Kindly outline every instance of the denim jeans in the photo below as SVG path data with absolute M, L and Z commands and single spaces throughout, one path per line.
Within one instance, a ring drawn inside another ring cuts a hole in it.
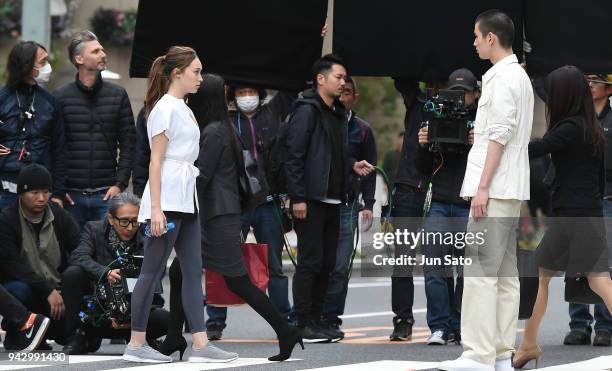
M 590 332 L 593 321 L 595 319 L 594 331 L 606 331 L 612 334 L 612 318 L 605 304 L 601 303 L 594 305 L 594 318 L 590 313 L 589 305 L 581 304 L 569 303 L 570 329 L 581 331 Z M 612 264 L 612 200 L 603 200 L 603 214 L 606 219 L 606 236 L 608 245 L 609 259 L 609 264 Z
M 10 205 L 11 205 L 17 201 L 19 195 L 8 192 L 0 192 L 0 211 Z
M 341 324 L 342 322 L 338 317 L 344 313 L 345 304 L 348 290 L 349 273 L 350 263 L 354 248 L 354 233 L 358 224 L 359 211 L 356 202 L 349 205 L 342 205 L 340 209 L 340 227 L 335 267 L 330 276 L 326 295 L 323 306 L 323 317 L 330 323 Z
M 69 194 L 75 204 L 71 205 L 67 202 L 64 203 L 65 210 L 69 212 L 75 220 L 81 229 L 82 229 L 87 222 L 92 221 L 98 221 L 104 218 L 108 210 L 108 202 L 103 200 L 108 190 L 107 189 L 97 192 L 85 194 L 75 191 L 70 191 Z
M 460 313 L 463 284 L 462 270 L 458 270 L 456 282 L 452 271 L 430 266 L 424 266 L 425 290 L 427 301 L 427 323 L 432 333 L 439 330 L 447 334 L 451 332 L 460 333 Z M 448 203 L 433 202 L 424 223 L 425 231 L 454 232 L 465 232 L 469 216 L 469 209 Z M 457 249 L 451 245 L 432 245 L 423 245 L 421 253 L 428 258 L 442 258 L 446 255 L 464 256 L 464 249 Z
M 397 229 L 407 229 L 410 231 L 416 231 L 419 227 L 421 223 L 416 223 L 417 218 L 422 217 L 425 197 L 425 193 L 421 191 L 405 192 L 395 189 L 393 193 L 393 204 L 391 214 L 392 218 L 392 222 Z M 412 309 L 414 301 L 414 281 L 411 273 L 405 276 L 392 276 L 392 310 L 395 315 L 394 320 L 407 320 L 414 323 L 414 318 Z M 408 225 L 394 218 L 411 218 Z M 398 247 L 394 250 L 398 255 Z
M 253 210 L 242 215 L 242 234 L 246 237 L 252 226 L 257 243 L 268 244 L 268 257 L 269 277 L 268 292 L 271 302 L 283 318 L 289 319 L 292 315 L 292 309 L 289 301 L 288 278 L 284 274 L 282 270 L 282 255 L 284 244 L 284 239 L 283 232 L 281 228 L 281 211 L 275 201 L 271 201 L 260 205 Z M 207 306 L 206 310 L 209 318 L 206 323 L 207 327 L 213 324 L 223 325 L 226 321 L 227 313 L 227 308 Z

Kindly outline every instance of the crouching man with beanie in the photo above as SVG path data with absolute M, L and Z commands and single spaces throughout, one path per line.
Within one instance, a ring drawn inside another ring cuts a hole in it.
M 19 196 L 17 200 L 1 211 L 0 219 L 0 282 L 4 288 L 30 311 L 43 314 L 51 319 L 51 324 L 47 333 L 48 338 L 53 339 L 60 344 L 66 342 L 64 318 L 64 311 L 76 299 L 63 297 L 61 293 L 63 286 L 71 284 L 70 273 L 66 268 L 70 252 L 75 249 L 79 241 L 79 228 L 70 215 L 55 203 L 50 203 L 52 184 L 51 175 L 45 167 L 32 163 L 21 170 L 17 179 L 17 192 Z M 5 349 L 12 350 L 22 348 L 17 342 L 18 338 L 10 335 L 18 333 L 19 329 L 14 327 L 8 322 L 2 326 L 8 332 L 4 343 Z

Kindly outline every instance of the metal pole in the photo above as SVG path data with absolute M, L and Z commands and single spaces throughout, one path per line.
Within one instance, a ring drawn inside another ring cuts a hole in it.
M 332 53 L 333 28 L 333 12 L 334 0 L 328 0 L 328 12 L 326 21 L 328 26 L 327 33 L 325 37 L 323 42 L 322 55 Z
M 22 40 L 27 41 L 36 41 L 50 50 L 51 36 L 50 4 L 50 0 L 23 0 L 22 7 L 22 31 L 21 29 Z

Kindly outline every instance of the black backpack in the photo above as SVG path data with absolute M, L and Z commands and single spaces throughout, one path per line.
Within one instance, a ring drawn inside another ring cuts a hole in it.
M 303 103 L 298 100 L 294 103 L 290 114 L 288 114 L 285 120 L 280 123 L 278 131 L 269 141 L 264 152 L 264 160 L 266 165 L 264 170 L 270 194 L 273 195 L 287 194 L 288 190 L 284 165 L 288 157 L 286 141 L 287 135 L 290 129 L 289 124 L 298 105 Z M 319 108 L 314 111 L 319 112 Z

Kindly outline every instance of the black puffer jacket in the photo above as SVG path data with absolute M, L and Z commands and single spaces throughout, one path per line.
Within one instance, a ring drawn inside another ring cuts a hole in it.
M 62 116 L 55 99 L 49 92 L 37 85 L 20 84 L 15 89 L 7 87 L 0 89 L 0 144 L 12 150 L 9 156 L 0 156 L 0 179 L 16 183 L 19 172 L 28 162 L 18 160 L 23 146 L 30 152 L 30 161 L 44 166 L 51 172 L 53 179 L 53 195 L 63 198 L 65 191 L 64 177 L 65 173 L 64 158 L 64 128 Z M 34 114 L 30 119 L 20 120 L 21 113 L 19 107 L 20 102 L 22 113 L 32 104 L 34 109 Z M 17 98 L 19 94 L 19 103 Z
M 98 189 L 115 185 L 123 189 L 127 187 L 131 174 L 135 143 L 135 129 L 134 120 L 128 95 L 122 87 L 106 82 L 99 76 L 93 87 L 89 88 L 82 84 L 77 75 L 75 82 L 67 84 L 54 92 L 63 112 L 65 128 L 66 152 L 66 185 L 68 190 Z M 119 150 L 119 158 L 117 161 L 117 150 Z

